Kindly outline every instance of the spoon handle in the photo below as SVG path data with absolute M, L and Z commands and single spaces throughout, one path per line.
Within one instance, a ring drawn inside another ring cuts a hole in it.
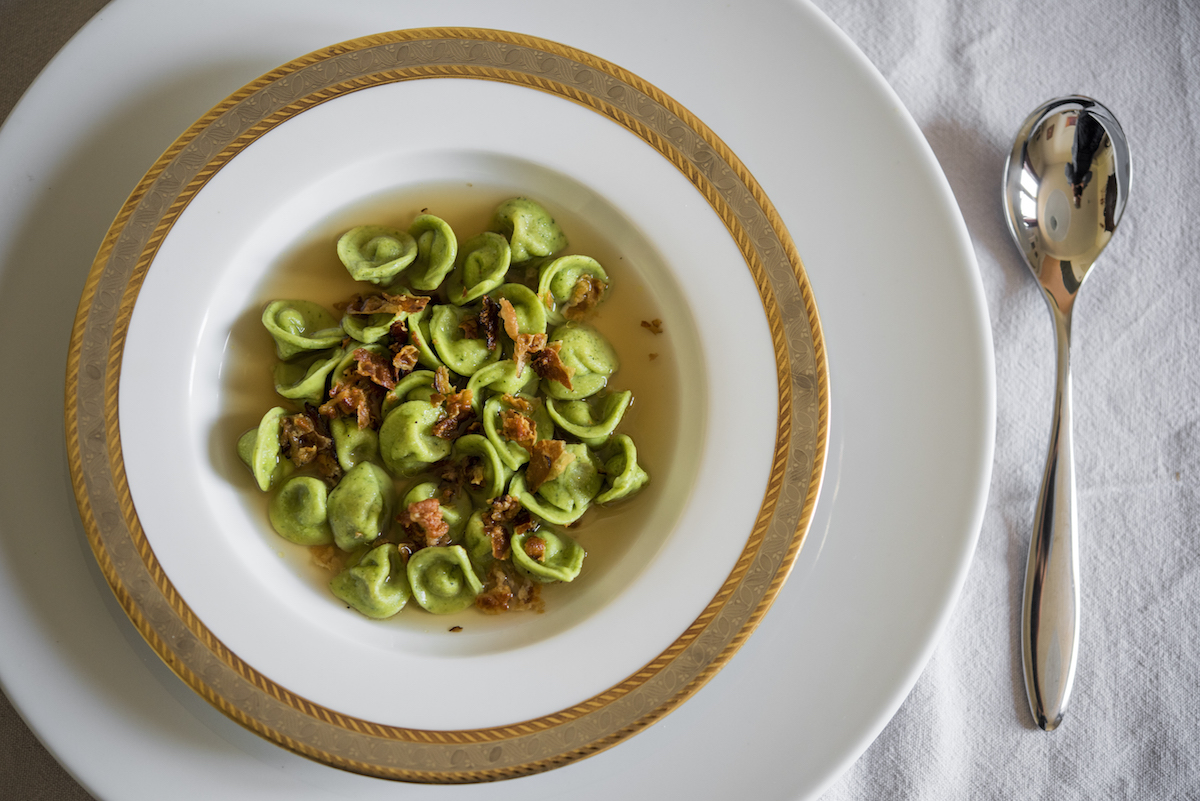
M 1055 337 L 1057 349 L 1057 370 L 1054 411 L 1049 450 L 1036 510 L 1025 582 L 1022 637 L 1026 689 L 1034 719 L 1043 730 L 1050 731 L 1059 725 L 1067 706 L 1074 678 L 1079 637 L 1079 579 L 1076 528 L 1076 506 L 1071 412 L 1070 345 L 1070 313 L 1060 311 L 1054 303 L 1050 303 L 1055 322 Z

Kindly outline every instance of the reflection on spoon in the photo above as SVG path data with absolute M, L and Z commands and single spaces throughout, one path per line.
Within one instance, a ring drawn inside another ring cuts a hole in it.
M 1074 680 L 1079 633 L 1079 598 L 1075 493 L 1071 417 L 1070 345 L 1072 310 L 1077 294 L 1098 256 L 1110 240 L 1125 206 L 1130 184 L 1130 159 L 1126 137 L 1112 113 L 1095 101 L 1080 95 L 1050 101 L 1033 112 L 1021 127 L 1005 166 L 1004 207 L 1011 231 L 1043 293 L 1054 322 L 1057 353 L 1056 389 L 1049 451 L 1037 505 L 1025 582 L 1022 636 L 1026 688 L 1033 717 L 1041 728 L 1052 731 L 1062 721 Z

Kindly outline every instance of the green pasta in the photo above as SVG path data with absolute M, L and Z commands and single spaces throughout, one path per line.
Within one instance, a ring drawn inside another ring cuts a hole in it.
M 376 619 L 385 619 L 393 616 L 403 609 L 412 594 L 407 575 L 406 565 L 396 545 L 392 543 L 384 543 L 366 552 L 361 558 L 338 574 L 330 583 L 330 588 L 334 595 L 365 616 Z
M 627 501 L 650 482 L 633 441 L 620 428 L 634 402 L 633 392 L 611 386 L 620 364 L 609 339 L 585 320 L 608 295 L 611 277 L 597 261 L 583 254 L 562 254 L 568 239 L 545 207 L 528 198 L 510 198 L 496 207 L 488 230 L 461 240 L 445 219 L 423 212 L 406 229 L 377 225 L 356 226 L 337 240 L 336 255 L 363 291 L 334 308 L 345 309 L 340 321 L 320 304 L 304 300 L 276 300 L 265 305 L 261 319 L 276 348 L 273 383 L 284 404 L 271 408 L 235 445 L 259 490 L 269 494 L 268 515 L 272 529 L 291 543 L 313 548 L 316 559 L 333 571 L 331 594 L 368 618 L 385 619 L 413 604 L 432 614 L 455 614 L 473 606 L 486 613 L 541 608 L 539 587 L 585 576 L 586 549 L 574 536 L 592 508 Z
M 418 251 L 416 242 L 409 233 L 385 226 L 373 225 L 363 225 L 350 230 L 338 240 L 337 253 L 346 269 L 355 280 L 379 284 L 388 284 L 415 259 Z

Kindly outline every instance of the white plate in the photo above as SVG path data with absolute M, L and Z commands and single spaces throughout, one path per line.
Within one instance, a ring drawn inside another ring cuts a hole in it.
M 689 791 L 695 797 L 728 798 L 750 781 L 761 798 L 790 798 L 814 793 L 856 757 L 892 714 L 923 666 L 960 586 L 978 528 L 990 466 L 993 410 L 990 337 L 970 247 L 944 181 L 916 129 L 872 70 L 828 23 L 809 8 L 779 5 L 687 14 L 636 3 L 639 27 L 612 4 L 582 28 L 535 4 L 502 13 L 467 5 L 440 19 L 418 6 L 407 10 L 403 25 L 464 24 L 514 28 L 596 52 L 668 90 L 726 140 L 763 184 L 796 239 L 820 300 L 836 391 L 827 488 L 811 541 L 773 611 L 736 659 L 690 703 L 625 745 L 559 771 L 488 788 L 457 788 L 449 794 L 552 798 L 568 787 L 584 797 Z M 157 664 L 90 571 L 69 516 L 70 494 L 35 455 L 18 470 L 6 464 L 2 496 L 13 527 L 51 531 L 39 546 L 6 536 L 2 604 L 5 640 L 20 645 L 0 657 L 5 690 L 58 755 L 99 797 L 157 798 L 165 785 L 194 788 L 195 797 L 385 797 L 396 787 L 323 768 L 267 746 L 214 713 Z M 43 188 L 71 177 L 72 188 L 27 195 L 4 216 L 5 325 L 26 324 L 65 345 L 65 331 L 45 330 L 46 313 L 32 317 L 47 280 L 20 271 L 66 213 L 86 244 L 69 252 L 77 283 L 101 234 L 126 189 L 180 128 L 237 85 L 291 56 L 331 41 L 396 27 L 394 4 L 364 5 L 330 16 L 320 4 L 219 10 L 194 19 L 131 0 L 112 6 L 53 64 L 5 128 L 0 146 Z M 68 590 L 51 591 L 31 578 L 52 541 Z M 37 453 L 37 425 L 13 433 L 20 450 Z M 105 79 L 78 84 L 74 76 L 84 67 Z M 35 421 L 54 430 L 53 416 L 34 410 Z M 403 787 L 404 794 L 420 797 L 432 788 Z M 54 117 L 69 105 L 73 127 Z M 82 193 L 85 214 L 70 206 Z
M 305 89 L 322 100 L 311 108 L 288 88 L 284 103 L 306 110 L 269 129 L 210 174 L 156 246 L 132 312 L 123 346 L 117 406 L 121 454 L 138 522 L 173 594 L 204 627 L 203 637 L 308 704 L 379 725 L 422 730 L 475 730 L 586 716 L 578 705 L 601 708 L 610 725 L 621 730 L 646 714 L 644 699 L 627 721 L 606 694 L 640 672 L 689 661 L 704 671 L 723 662 L 722 650 L 671 649 L 676 640 L 725 626 L 740 641 L 761 613 L 739 620 L 711 604 L 765 609 L 790 567 L 821 482 L 827 401 L 821 342 L 801 304 L 801 326 L 784 327 L 789 301 L 809 291 L 754 210 L 739 207 L 740 219 L 723 220 L 702 194 L 722 183 L 714 151 L 704 141 L 669 153 L 699 152 L 714 179 L 684 172 L 641 137 L 567 95 L 545 91 L 554 78 L 603 75 L 545 42 L 464 29 L 379 36 L 335 47 L 252 94 L 255 105 L 224 108 L 149 175 L 167 175 L 192 163 L 191 151 L 214 154 L 206 135 L 229 139 L 227 118 L 256 131 L 249 114 L 275 106 L 266 98 L 320 69 L 353 90 L 333 97 L 324 86 Z M 410 611 L 384 624 L 348 612 L 310 567 L 308 549 L 288 545 L 267 530 L 263 497 L 233 454 L 233 442 L 278 400 L 271 389 L 272 345 L 258 319 L 272 297 L 338 299 L 366 289 L 347 280 L 333 245 L 349 226 L 368 222 L 405 228 L 424 206 L 449 219 L 463 240 L 484 228 L 492 208 L 516 194 L 544 203 L 572 241 L 565 250 L 599 257 L 612 278 L 611 297 L 590 317 L 622 356 L 612 386 L 633 391 L 636 404 L 623 422 L 653 480 L 622 512 L 571 531 L 590 553 L 577 583 L 545 588 L 546 613 L 486 617 L 473 609 L 445 619 Z M 470 54 L 469 73 L 482 74 L 495 52 L 509 81 L 519 60 L 555 58 L 574 67 L 537 70 L 536 87 L 476 78 L 377 79 L 381 55 L 396 52 L 417 75 Z M 154 179 L 114 225 L 92 276 L 99 287 L 120 271 L 122 244 L 146 229 L 145 210 L 168 207 Z M 111 577 L 139 624 L 154 604 L 118 564 Z M 213 689 L 208 679 L 191 682 L 266 727 L 278 725 L 237 691 Z M 437 676 L 438 692 L 416 692 L 404 682 L 387 692 L 367 676 Z M 107 502 L 100 475 L 76 477 L 83 504 L 92 509 Z M 103 565 L 123 536 L 101 524 L 93 534 Z M 71 411 L 109 382 L 89 380 L 85 356 Z M 742 250 L 727 227 L 752 231 L 770 251 Z M 88 289 L 86 326 L 104 314 L 104 292 Z M 504 768 L 498 737 L 486 747 L 488 771 Z M 776 349 L 794 380 L 781 398 Z M 794 465 L 779 461 L 779 481 L 769 481 L 777 452 L 799 455 Z M 172 665 L 189 659 L 166 644 L 156 647 Z M 672 114 L 667 129 L 683 141 L 684 120 Z M 163 620 L 153 620 L 151 637 L 171 639 Z M 505 744 L 527 764 L 532 745 Z M 722 587 L 752 561 L 748 580 Z M 649 113 L 640 94 L 623 105 Z M 640 324 L 655 318 L 662 324 L 657 336 Z M 604 99 L 615 97 L 616 82 L 605 81 Z M 581 749 L 595 748 L 580 731 Z

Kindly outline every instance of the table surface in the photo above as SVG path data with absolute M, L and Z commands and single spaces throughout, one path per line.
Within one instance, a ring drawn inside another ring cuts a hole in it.
M 1200 515 L 1200 366 L 1195 358 L 1200 298 L 1197 233 L 1183 215 L 1200 207 L 1195 175 L 1200 153 L 1200 5 L 1074 0 L 1054 5 L 1053 20 L 1042 3 L 915 0 L 815 0 L 879 69 L 913 115 L 943 167 L 972 236 L 990 311 L 996 352 L 997 436 L 991 492 L 975 558 L 945 635 L 907 700 L 865 754 L 826 792 L 822 799 L 1067 797 L 1071 798 L 1184 797 L 1200 786 L 1200 550 L 1196 537 Z M 1084 628 L 1074 698 L 1063 727 L 1049 734 L 1035 728 L 1025 700 L 1020 657 L 1020 599 L 1033 508 L 1046 447 L 1053 387 L 1053 345 L 1049 317 L 1005 228 L 999 197 L 1000 171 L 1013 134 L 1027 112 L 1046 99 L 1075 92 L 1098 98 L 1116 112 L 1133 147 L 1134 185 L 1125 217 L 1076 311 L 1072 362 Z M 102 0 L 0 0 L 0 120 L 4 119 L 46 62 L 105 4 Z M 0 694 L 0 798 L 85 799 L 91 797 L 55 762 Z

